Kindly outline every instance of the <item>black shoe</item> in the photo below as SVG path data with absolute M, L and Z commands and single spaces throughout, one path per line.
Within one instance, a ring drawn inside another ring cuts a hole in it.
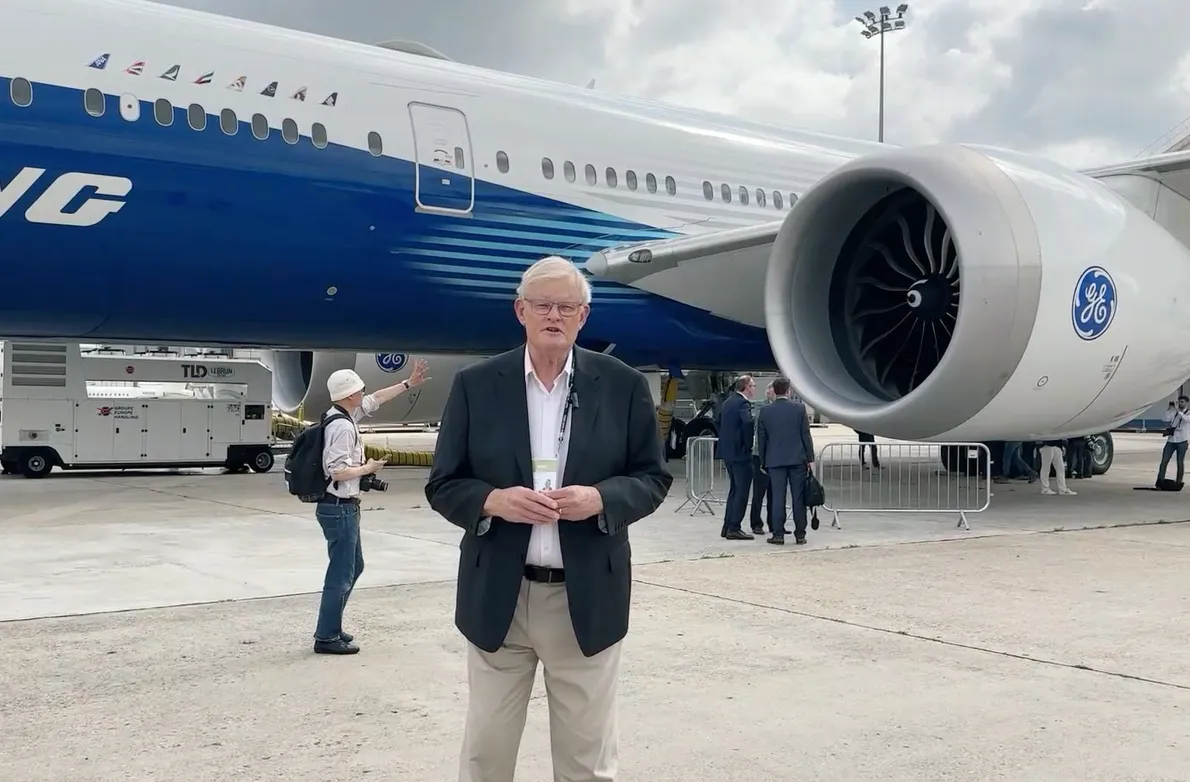
M 807 542 L 805 536 L 795 536 L 795 545 L 803 545 Z
M 332 641 L 315 641 L 314 646 L 314 652 L 318 654 L 331 654 L 342 655 L 355 654 L 359 652 L 360 648 L 356 645 L 340 638 Z
M 767 543 L 775 545 L 784 545 L 784 536 L 774 535 L 766 540 Z
M 344 642 L 351 643 L 353 640 L 353 635 L 346 632 L 341 632 L 340 637 Z
M 729 540 L 751 540 L 755 539 L 753 535 L 744 532 L 740 529 L 730 529 L 725 532 L 724 537 Z
M 764 525 L 753 524 L 751 528 L 752 532 L 755 536 L 762 536 L 764 533 Z

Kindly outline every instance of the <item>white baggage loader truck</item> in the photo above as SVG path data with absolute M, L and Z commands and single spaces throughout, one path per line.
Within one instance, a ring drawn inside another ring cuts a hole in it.
M 30 478 L 46 477 L 55 466 L 68 470 L 101 469 L 224 467 L 234 471 L 268 472 L 274 465 L 271 400 L 272 379 L 270 370 L 255 360 L 226 358 L 161 356 L 83 355 L 77 343 L 7 342 L 3 358 L 3 387 L 0 412 L 0 465 L 5 473 L 19 473 Z

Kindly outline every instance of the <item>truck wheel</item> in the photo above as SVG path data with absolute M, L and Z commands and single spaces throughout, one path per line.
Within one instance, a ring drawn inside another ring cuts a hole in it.
M 251 469 L 257 473 L 266 473 L 270 471 L 275 463 L 275 458 L 270 449 L 263 449 L 256 452 L 253 456 L 250 465 Z
M 53 465 L 46 453 L 39 451 L 32 451 L 21 457 L 20 466 L 21 473 L 27 478 L 43 478 L 51 472 Z

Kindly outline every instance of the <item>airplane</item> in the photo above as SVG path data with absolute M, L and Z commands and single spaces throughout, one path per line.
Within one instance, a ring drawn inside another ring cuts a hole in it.
M 581 261 L 593 285 L 592 311 L 580 342 L 644 370 L 780 369 L 807 404 L 834 420 L 887 438 L 938 442 L 1033 440 L 1097 434 L 1110 460 L 1110 431 L 1190 377 L 1190 355 L 1179 338 L 1190 321 L 1189 152 L 1159 155 L 1077 173 L 1037 156 L 981 145 L 939 144 L 904 148 L 794 129 L 470 66 L 409 42 L 362 44 L 138 0 L 1 0 L 0 89 L 0 335 L 13 338 L 251 346 L 300 351 L 406 351 L 490 355 L 519 344 L 523 337 L 509 311 L 521 271 L 545 254 Z

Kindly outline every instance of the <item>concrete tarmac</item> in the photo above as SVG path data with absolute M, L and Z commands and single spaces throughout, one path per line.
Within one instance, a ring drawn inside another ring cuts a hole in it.
M 625 644 L 620 710 L 621 780 L 691 780 L 1190 780 L 1190 595 L 1190 514 L 1183 496 L 1131 490 L 1152 482 L 1162 440 L 1154 435 L 1116 435 L 1116 461 L 1108 475 L 1070 483 L 1077 497 L 1041 497 L 1038 484 L 995 485 L 989 510 L 970 516 L 971 531 L 956 529 L 953 515 L 848 514 L 842 528 L 812 531 L 804 548 L 719 538 L 720 513 L 690 515 L 680 461 L 670 466 L 679 476 L 662 511 L 632 527 L 635 586 L 632 628 Z M 413 781 L 454 779 L 466 699 L 464 643 L 452 624 L 458 531 L 426 507 L 421 469 L 387 469 L 392 491 L 367 496 L 363 520 L 366 569 L 345 618 L 364 651 L 347 658 L 314 656 L 309 650 L 326 552 L 311 509 L 286 495 L 280 475 L 221 475 L 216 472 L 56 474 L 42 481 L 0 478 L 0 753 L 7 780 L 297 780 L 343 778 Z M 539 681 L 522 744 L 518 780 L 550 779 L 547 700 Z M 834 426 L 814 433 L 818 443 L 854 437 Z

